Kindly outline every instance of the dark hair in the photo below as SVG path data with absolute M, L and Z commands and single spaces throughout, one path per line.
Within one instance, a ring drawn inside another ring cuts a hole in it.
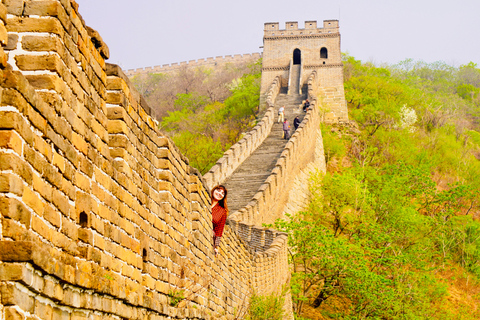
M 213 194 L 213 192 L 217 189 L 223 189 L 225 194 L 222 200 L 218 201 L 219 205 L 224 208 L 227 212 L 228 214 L 227 197 L 227 192 L 228 194 L 226 187 L 222 185 L 218 185 L 213 188 L 212 187 L 211 193 L 211 197 L 212 201 L 214 199 Z

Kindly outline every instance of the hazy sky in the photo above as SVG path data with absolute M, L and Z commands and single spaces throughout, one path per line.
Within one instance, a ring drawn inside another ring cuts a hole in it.
M 341 33 L 341 50 L 363 61 L 370 61 L 378 64 L 385 62 L 393 64 L 408 58 L 428 62 L 443 61 L 451 65 L 458 66 L 472 61 L 480 65 L 480 0 L 345 0 L 315 1 L 297 0 L 285 1 L 243 0 L 237 1 L 217 0 L 77 0 L 80 13 L 88 25 L 98 31 L 110 49 L 110 58 L 107 62 L 119 64 L 123 69 L 131 69 L 218 56 L 262 52 L 264 22 L 278 22 L 283 30 L 287 21 L 298 21 L 300 29 L 304 27 L 304 21 L 315 20 L 321 25 L 323 20 L 338 19 Z

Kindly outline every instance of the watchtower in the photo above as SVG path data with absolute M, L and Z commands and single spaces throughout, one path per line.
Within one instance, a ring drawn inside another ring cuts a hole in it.
M 322 28 L 317 27 L 317 21 L 305 21 L 305 29 L 298 29 L 298 22 L 285 22 L 285 29 L 280 29 L 278 22 L 265 23 L 264 26 L 262 74 L 261 87 L 261 100 L 265 101 L 265 93 L 272 82 L 277 76 L 281 76 L 282 89 L 289 95 L 306 94 L 306 82 L 309 76 L 313 71 L 317 72 L 317 81 L 315 93 L 327 111 L 324 118 L 328 122 L 335 122 L 348 119 L 348 116 L 344 94 L 343 79 L 343 66 L 341 57 L 339 25 L 338 20 L 324 20 Z

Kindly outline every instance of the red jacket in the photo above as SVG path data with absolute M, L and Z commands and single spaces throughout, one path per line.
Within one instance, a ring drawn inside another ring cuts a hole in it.
M 212 209 L 212 215 L 213 229 L 216 237 L 221 237 L 223 233 L 224 228 L 226 221 L 227 215 L 227 211 L 217 203 Z

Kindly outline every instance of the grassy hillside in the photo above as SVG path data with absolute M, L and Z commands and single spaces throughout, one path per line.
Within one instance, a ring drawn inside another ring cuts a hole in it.
M 293 268 L 292 291 L 297 314 L 308 319 L 480 319 L 480 158 L 479 120 L 480 112 L 480 70 L 473 64 L 454 68 L 441 63 L 429 64 L 407 60 L 395 66 L 376 67 L 345 56 L 345 88 L 352 125 L 346 127 L 322 126 L 328 173 L 311 177 L 312 198 L 308 209 L 285 221 L 279 221 L 276 227 L 289 233 Z

